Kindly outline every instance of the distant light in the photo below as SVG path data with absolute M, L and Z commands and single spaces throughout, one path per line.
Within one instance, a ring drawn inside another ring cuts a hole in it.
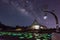
M 39 29 L 40 26 L 38 25 L 34 25 L 33 28 L 35 29 Z
M 44 19 L 47 19 L 47 16 L 44 16 Z
M 21 28 L 17 28 L 16 31 L 21 31 L 22 29 Z
M 40 28 L 43 29 L 42 25 Z

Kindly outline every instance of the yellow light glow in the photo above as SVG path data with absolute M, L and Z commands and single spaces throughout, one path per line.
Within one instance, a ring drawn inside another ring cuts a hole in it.
M 21 28 L 17 28 L 16 31 L 21 31 L 22 29 Z
M 42 25 L 40 28 L 43 29 Z
M 38 25 L 34 25 L 33 28 L 35 29 L 39 29 L 40 26 Z

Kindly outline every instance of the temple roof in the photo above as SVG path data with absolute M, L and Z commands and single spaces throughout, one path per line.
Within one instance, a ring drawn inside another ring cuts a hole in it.
M 40 25 L 40 23 L 36 20 L 34 20 L 32 24 L 33 25 Z
M 47 27 L 46 26 L 41 24 L 35 19 L 29 28 L 35 28 L 33 27 L 38 25 L 40 30 L 42 27 L 43 29 L 47 29 Z

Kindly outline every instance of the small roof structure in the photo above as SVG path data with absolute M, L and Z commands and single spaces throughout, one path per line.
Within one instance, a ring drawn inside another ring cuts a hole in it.
M 42 25 L 35 19 L 29 28 L 30 29 L 47 29 L 47 27 L 43 25 Z

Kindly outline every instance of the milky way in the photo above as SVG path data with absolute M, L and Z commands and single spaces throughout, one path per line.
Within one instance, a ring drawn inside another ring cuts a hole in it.
M 56 26 L 54 17 L 51 14 L 48 14 L 48 18 L 46 20 L 43 19 L 44 13 L 42 9 L 46 8 L 51 11 L 51 10 L 55 10 L 55 14 L 57 14 L 58 15 L 58 19 L 60 20 L 59 18 L 60 16 L 59 16 L 59 11 L 60 10 L 59 7 L 60 7 L 60 5 L 59 4 L 60 2 L 58 0 L 56 1 L 56 0 L 0 0 L 0 20 L 3 24 L 6 24 L 6 25 L 16 26 L 16 25 L 23 25 L 23 26 L 31 25 L 35 18 L 40 24 L 46 25 L 47 27 L 55 27 Z M 51 21 L 51 19 L 53 20 Z M 60 22 L 60 21 L 59 22 Z M 53 23 L 52 22 L 53 22 Z

